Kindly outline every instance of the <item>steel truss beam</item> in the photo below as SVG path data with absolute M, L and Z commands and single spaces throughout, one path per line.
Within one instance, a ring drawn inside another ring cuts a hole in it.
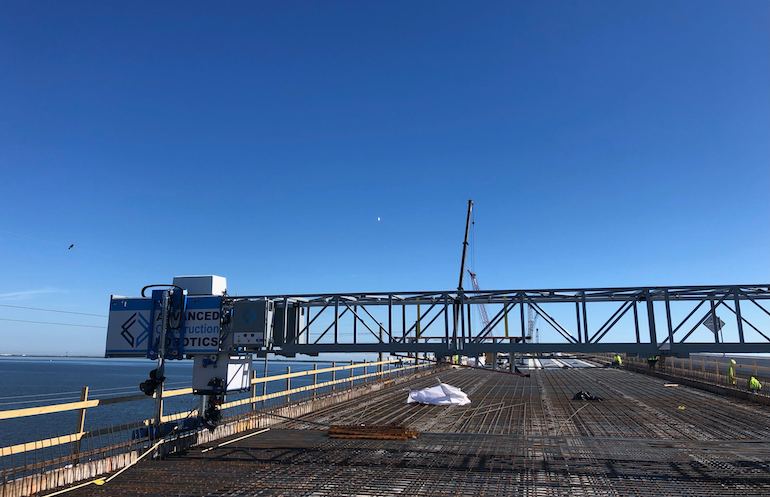
M 276 348 L 275 352 L 289 355 L 347 352 L 433 353 L 439 356 L 458 354 L 474 355 L 489 352 L 594 352 L 611 351 L 641 354 L 659 354 L 685 355 L 695 352 L 770 352 L 770 328 L 752 322 L 741 309 L 741 301 L 769 316 L 770 312 L 761 301 L 770 300 L 770 285 L 743 285 L 544 289 L 530 290 L 372 292 L 227 297 L 231 300 L 258 298 L 296 302 L 307 309 L 308 322 L 296 334 L 308 340 Z M 723 341 L 716 332 L 708 343 L 687 341 L 710 317 L 716 322 L 716 310 L 726 308 L 735 319 L 738 340 Z M 564 340 L 550 343 L 531 343 L 525 335 L 524 306 L 529 306 Z M 474 305 L 501 305 L 487 326 L 475 331 L 472 320 Z M 617 303 L 615 310 L 598 328 L 589 329 L 591 308 L 601 303 Z M 633 328 L 625 328 L 633 337 L 630 342 L 607 341 L 606 337 L 616 330 L 630 310 L 633 317 Z M 690 302 L 695 304 L 689 313 L 674 326 L 671 305 L 676 302 Z M 562 304 L 574 318 L 560 321 L 543 307 Z M 762 337 L 762 341 L 746 342 L 744 324 Z M 658 341 L 656 318 L 665 324 L 664 340 Z M 573 332 L 565 322 L 574 323 Z

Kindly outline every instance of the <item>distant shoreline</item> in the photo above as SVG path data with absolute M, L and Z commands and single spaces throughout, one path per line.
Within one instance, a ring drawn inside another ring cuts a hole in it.
M 104 356 L 80 355 L 67 355 L 45 354 L 22 354 L 0 353 L 0 358 L 25 358 L 23 357 L 30 358 L 84 358 L 92 359 L 99 358 L 104 358 Z
M 143 357 L 135 357 L 105 358 L 104 356 L 82 355 L 57 355 L 35 354 L 20 354 L 0 353 L 0 360 L 5 359 L 59 359 L 97 359 L 110 361 L 115 360 L 142 362 L 148 361 L 148 359 Z M 309 363 L 330 364 L 334 362 L 346 362 L 351 359 L 328 358 L 306 359 L 275 357 L 270 357 L 269 363 Z M 263 362 L 263 358 L 252 357 L 253 362 Z M 173 361 L 174 363 L 181 362 L 191 362 L 193 359 L 186 359 L 179 361 Z M 353 362 L 363 362 L 363 359 L 354 359 Z

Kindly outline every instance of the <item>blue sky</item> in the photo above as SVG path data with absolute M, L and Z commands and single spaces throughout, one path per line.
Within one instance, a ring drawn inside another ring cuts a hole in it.
M 0 218 L 0 303 L 105 314 L 110 293 L 136 295 L 143 284 L 169 281 L 173 275 L 214 273 L 227 276 L 233 293 L 442 289 L 455 287 L 466 199 L 477 201 L 473 263 L 483 288 L 517 288 L 666 284 L 757 283 L 770 281 L 770 90 L 770 4 L 764 1 L 398 2 L 229 2 L 225 5 L 191 2 L 8 2 L 0 5 L 0 197 L 5 215 Z M 104 332 L 100 329 L 0 321 L 1 352 L 101 354 Z M 0 318 L 102 326 L 107 319 L 0 307 Z

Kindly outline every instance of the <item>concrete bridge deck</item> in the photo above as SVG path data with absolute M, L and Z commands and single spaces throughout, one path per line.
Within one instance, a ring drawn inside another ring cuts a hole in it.
M 390 495 L 521 496 L 770 496 L 770 413 L 765 406 L 715 395 L 688 387 L 667 387 L 664 380 L 626 371 L 595 368 L 579 369 L 535 370 L 529 378 L 488 371 L 463 369 L 443 370 L 304 416 L 306 422 L 288 421 L 268 431 L 219 447 L 221 440 L 160 461 L 142 461 L 103 487 L 90 486 L 71 492 L 69 496 L 386 496 Z M 375 424 L 398 423 L 420 431 L 420 438 L 407 441 L 353 440 L 329 439 L 324 430 L 325 424 Z M 469 406 L 423 406 L 405 403 L 406 389 L 434 385 L 438 378 L 463 389 L 473 401 Z M 570 400 L 579 389 L 604 398 L 601 402 Z

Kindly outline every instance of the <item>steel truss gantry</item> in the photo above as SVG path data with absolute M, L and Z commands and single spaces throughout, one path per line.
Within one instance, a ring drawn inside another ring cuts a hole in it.
M 770 284 L 756 285 L 734 285 L 465 291 L 372 292 L 228 297 L 228 300 L 267 298 L 277 302 L 294 302 L 305 309 L 306 321 L 297 332 L 298 340 L 275 348 L 274 352 L 285 355 L 344 352 L 432 353 L 439 357 L 456 354 L 477 355 L 488 352 L 528 353 L 571 352 L 609 352 L 684 355 L 697 352 L 733 353 L 770 352 L 770 312 L 762 301 L 770 300 Z M 533 344 L 526 335 L 525 307 L 530 307 L 555 333 L 557 340 Z M 475 307 L 483 304 L 489 307 L 491 317 L 488 326 L 478 326 L 474 316 Z M 728 318 L 723 334 L 711 323 L 721 323 L 718 312 Z M 694 337 L 701 337 L 706 333 L 706 340 L 696 341 Z M 704 323 L 712 324 L 708 330 Z

